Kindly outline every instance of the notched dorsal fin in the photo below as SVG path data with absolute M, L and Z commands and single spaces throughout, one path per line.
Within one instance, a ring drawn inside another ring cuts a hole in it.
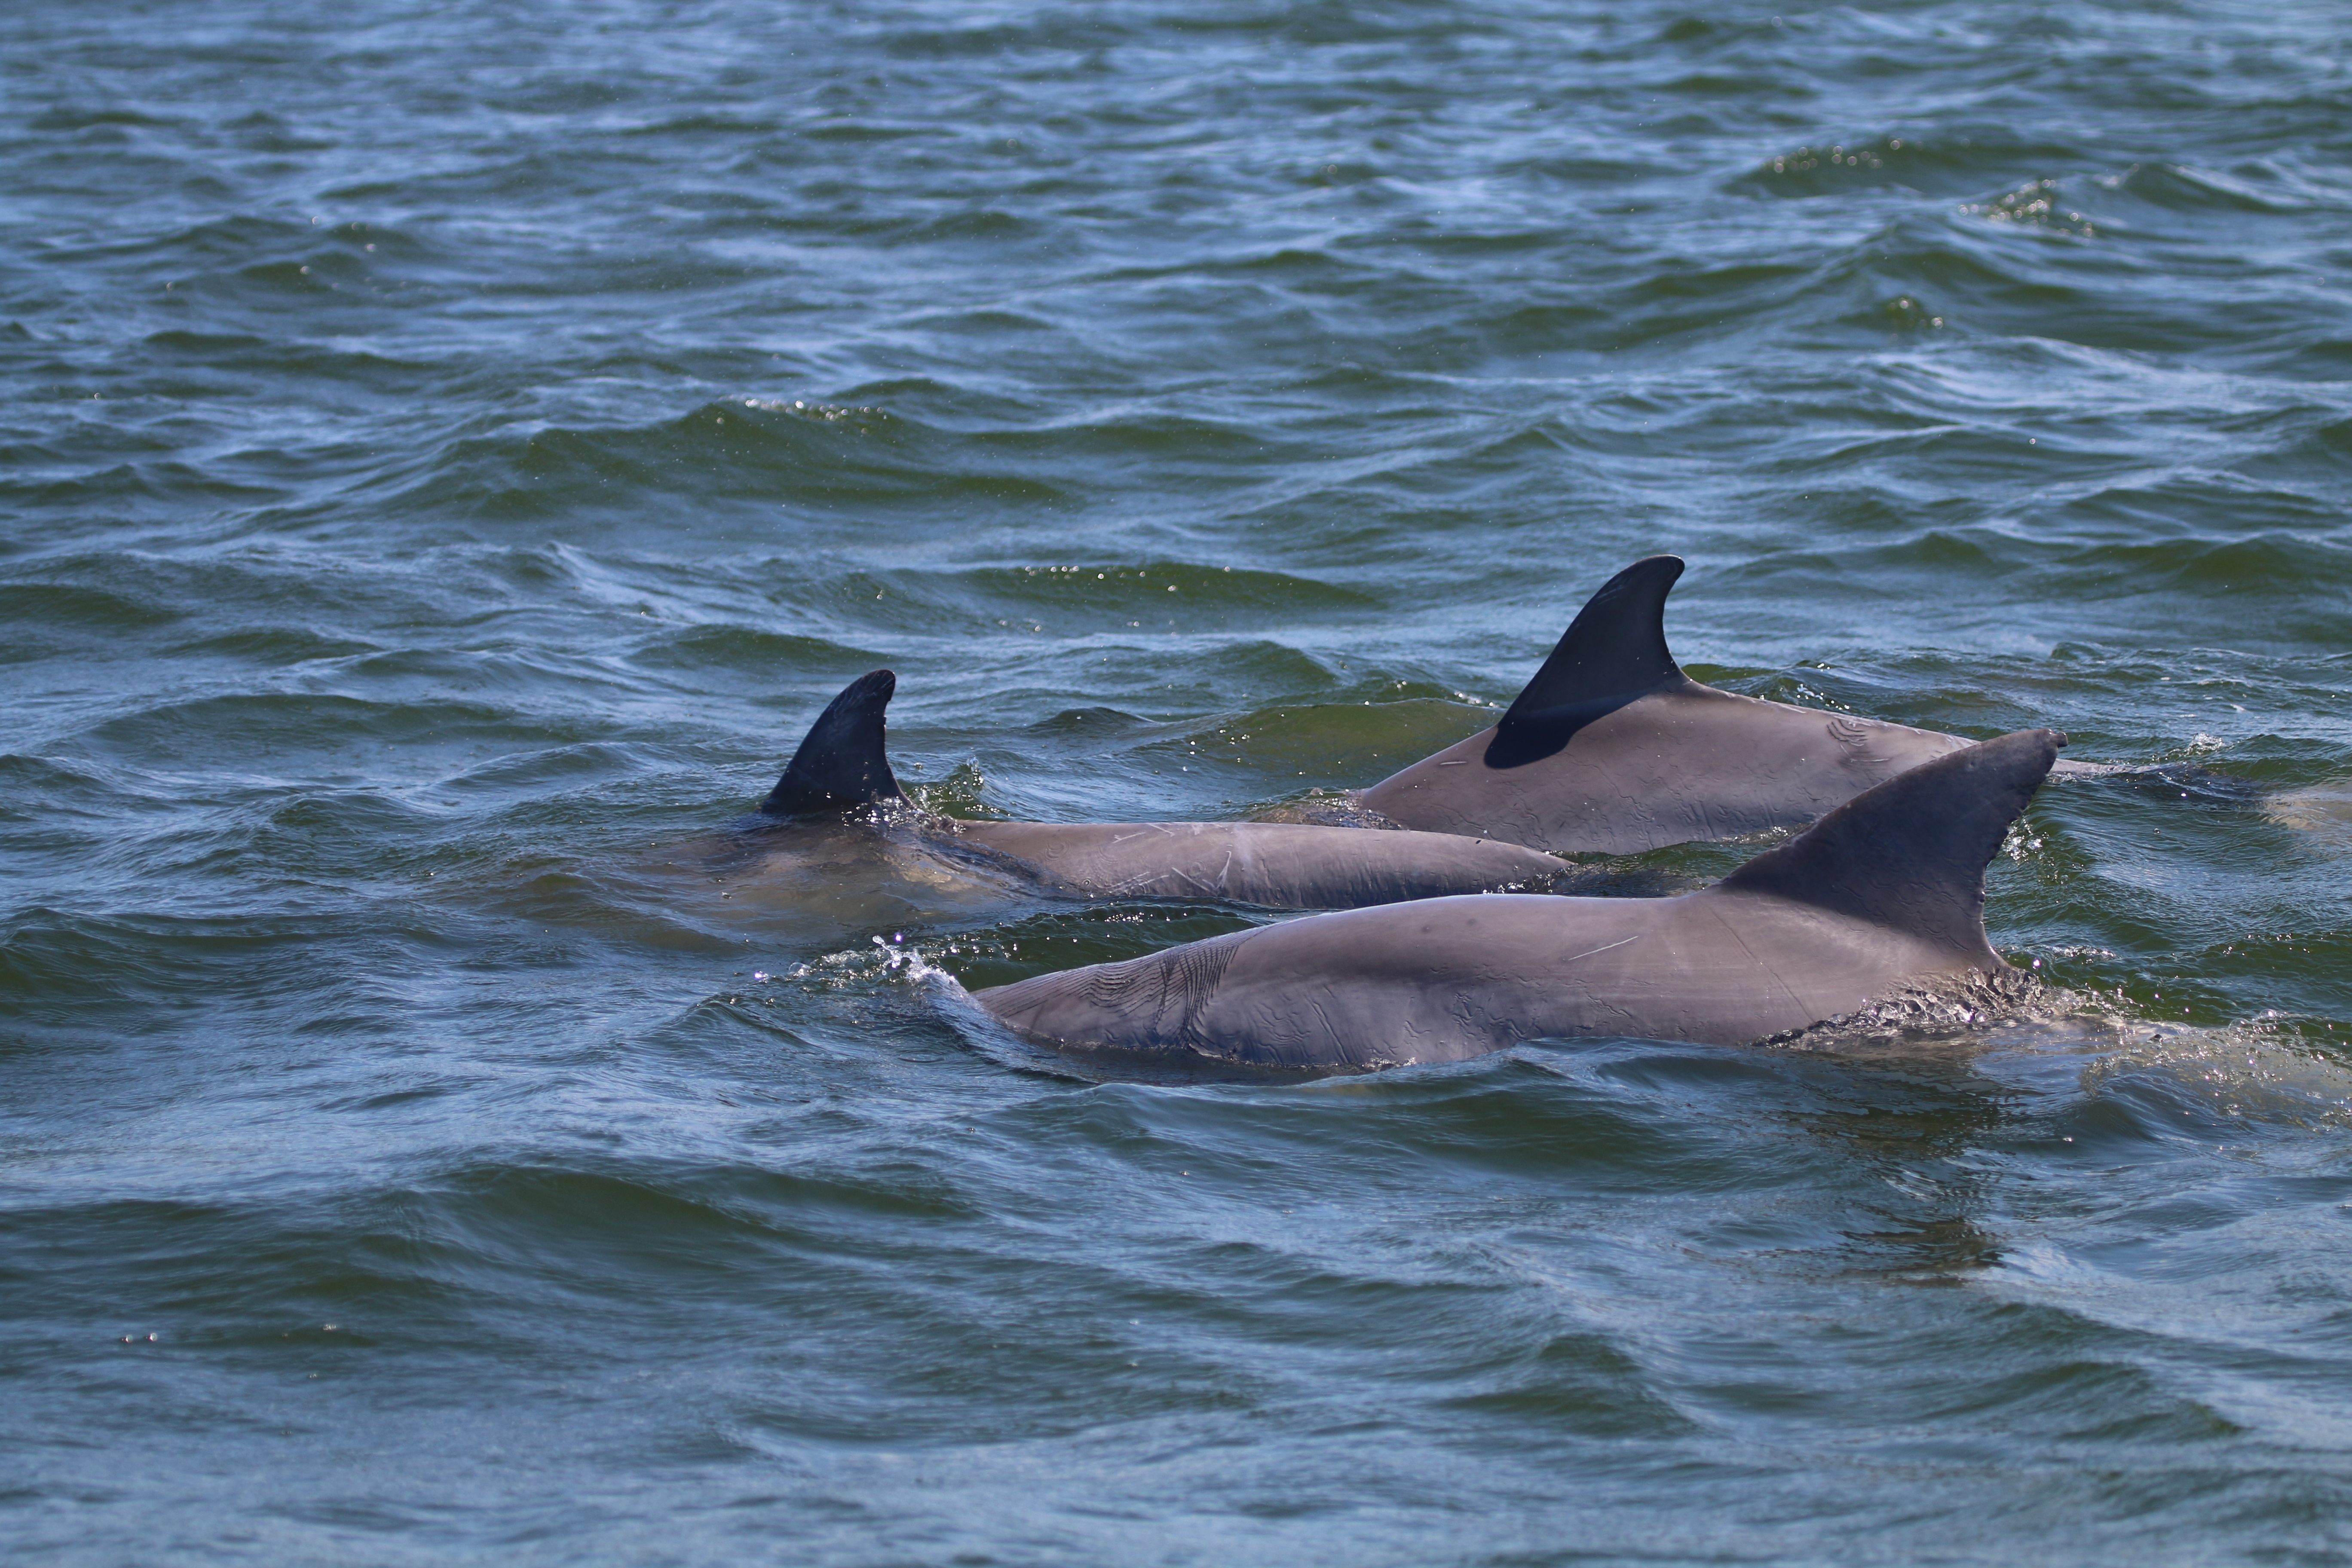
M 1678 556 L 1659 555 L 1640 560 L 1618 574 L 1591 597 L 1545 662 L 1502 718 L 1484 757 L 1487 767 L 1514 768 L 1558 753 L 1584 725 L 1642 696 L 1684 679 L 1666 645 L 1663 624 L 1664 600 L 1685 568 Z
M 1767 893 L 1883 925 L 1956 951 L 1981 963 L 1998 964 L 1983 930 L 1984 872 L 2008 831 L 2049 772 L 2066 736 L 2056 731 L 2018 731 L 1949 753 L 1897 775 L 1838 807 L 1793 841 L 1752 860 L 1718 884 L 1721 889 Z
M 895 673 L 882 668 L 858 678 L 835 697 L 812 726 L 776 786 L 758 807 L 762 814 L 787 817 L 841 812 L 871 803 L 904 798 L 887 761 L 885 741 L 885 714 L 895 689 Z

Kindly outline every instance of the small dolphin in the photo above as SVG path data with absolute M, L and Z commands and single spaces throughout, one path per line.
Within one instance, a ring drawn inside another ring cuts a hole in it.
M 1143 958 L 1052 973 L 976 994 L 979 1005 L 1027 1040 L 1066 1052 L 1145 1053 L 1169 1060 L 1328 1071 L 1465 1059 L 1532 1038 L 1605 1035 L 1735 1044 L 1783 1034 L 1855 1011 L 1907 983 L 2012 971 L 1989 944 L 1982 922 L 1984 870 L 2065 742 L 2054 731 L 2014 732 L 1930 761 L 1833 810 L 1811 829 L 1702 891 L 1671 899 L 1621 900 L 1515 895 L 1465 897 L 1313 916 L 1175 947 Z
M 752 816 L 737 823 L 736 854 L 757 854 L 767 829 L 834 821 L 869 832 L 909 834 L 936 858 L 1002 879 L 1007 874 L 1049 893 L 1086 898 L 1207 900 L 1281 909 L 1337 909 L 1506 888 L 1548 888 L 1569 868 L 1549 855 L 1525 847 L 1446 834 L 1262 823 L 1050 824 L 955 819 L 922 812 L 904 795 L 886 756 L 885 719 L 896 676 L 885 668 L 861 677 L 841 691 L 813 725 L 777 784 Z
M 1801 826 L 1891 777 L 1973 744 L 1963 737 L 1738 696 L 1691 680 L 1669 653 L 1662 622 L 1665 597 L 1685 569 L 1679 557 L 1661 554 L 1634 563 L 1594 593 L 1543 665 L 1496 724 L 1348 797 L 1351 805 L 1411 828 L 1472 835 L 1553 850 L 1624 855 L 1685 842 L 1735 838 L 1770 828 Z M 2062 764 L 2060 772 L 2102 773 L 2095 764 Z

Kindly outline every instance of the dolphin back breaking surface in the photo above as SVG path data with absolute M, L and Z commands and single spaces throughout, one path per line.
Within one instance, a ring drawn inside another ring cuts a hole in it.
M 1031 1042 L 1066 1051 L 1182 1055 L 1244 1065 L 1329 1071 L 1464 1059 L 1532 1038 L 1609 1035 L 1738 1045 L 1853 1013 L 1906 983 L 2005 970 L 1982 925 L 1983 871 L 2055 760 L 2063 735 L 2032 730 L 1948 753 L 1849 801 L 1805 834 L 1703 891 L 1671 900 L 1629 900 L 1513 895 L 1453 898 L 1318 916 L 1191 943 L 1139 959 L 1045 975 L 977 994 L 986 1010 Z
M 1063 824 L 959 820 L 926 813 L 906 798 L 887 758 L 887 710 L 896 686 L 894 672 L 879 668 L 848 684 L 814 721 L 774 788 L 744 824 L 733 858 L 757 865 L 763 845 L 778 861 L 836 853 L 826 837 L 929 850 L 933 868 L 970 868 L 980 884 L 1009 879 L 1051 897 L 1205 900 L 1279 909 L 1334 909 L 1509 889 L 1548 889 L 1569 868 L 1536 847 L 1475 836 L 1267 823 L 1178 823 Z
M 1971 744 L 1962 737 L 1738 696 L 1690 680 L 1671 657 L 1663 625 L 1665 599 L 1685 568 L 1678 558 L 1664 554 L 1634 563 L 1595 593 L 1500 722 L 1351 796 L 1352 803 L 1411 828 L 1492 837 L 1554 851 L 1632 854 L 1678 843 L 1724 839 L 1807 823 L 1900 773 Z

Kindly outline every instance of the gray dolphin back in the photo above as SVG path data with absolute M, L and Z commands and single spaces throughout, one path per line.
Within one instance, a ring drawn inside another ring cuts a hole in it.
M 1687 841 L 1721 839 L 1807 823 L 1905 770 L 1969 745 L 1961 737 L 1738 696 L 1694 681 L 1674 661 L 1662 625 L 1665 599 L 1684 570 L 1680 559 L 1667 554 L 1634 563 L 1597 591 L 1498 723 L 1351 795 L 1351 804 L 1413 829 L 1496 838 L 1551 851 L 1625 855 Z
M 757 810 L 770 816 L 796 817 L 841 813 L 873 803 L 904 798 L 887 761 L 884 718 L 897 681 L 891 669 L 877 669 L 857 679 L 837 695 L 811 727 L 780 780 Z
M 976 857 L 989 872 L 1012 874 L 1057 896 L 1202 899 L 1284 909 L 1347 907 L 1507 888 L 1548 887 L 1564 868 L 1550 856 L 1524 847 L 1448 835 L 1259 823 L 1045 824 L 994 821 L 965 822 L 902 810 L 891 814 L 890 830 L 902 840 L 941 852 L 968 868 Z M 880 825 L 852 816 L 860 807 L 905 799 L 887 757 L 885 719 L 896 676 L 887 669 L 870 672 L 843 689 L 816 720 L 754 821 L 770 826 L 781 819 L 861 833 Z
M 1984 869 L 2054 760 L 2061 735 L 2022 731 L 1929 761 L 1838 807 L 1803 836 L 1703 891 L 1664 900 L 1507 895 L 1453 898 L 1306 917 L 1116 963 L 1046 974 L 977 994 L 981 1005 L 1024 1037 L 1055 1049 L 1144 1053 L 1319 1071 L 1469 1058 L 1530 1038 L 1621 1034 L 1731 1045 L 1797 1030 L 1856 1010 L 1907 984 L 2005 968 L 1981 927 Z
M 1591 597 L 1544 663 L 1500 720 L 1481 760 L 1488 769 L 1517 768 L 1556 754 L 1587 724 L 1653 691 L 1687 682 L 1669 650 L 1664 628 L 1665 598 L 1685 570 L 1682 559 L 1664 553 L 1638 561 L 1619 573 Z
M 1720 892 L 1761 894 L 1817 908 L 1886 929 L 1978 963 L 1997 966 L 1983 927 L 1984 873 L 2009 831 L 2053 765 L 2066 736 L 2047 729 L 2015 732 L 1960 750 L 1903 773 L 1834 809 L 1795 840 L 1750 861 L 1717 885 Z
M 951 826 L 957 839 L 1013 858 L 1047 885 L 1083 897 L 1200 899 L 1281 909 L 1338 909 L 1501 889 L 1549 889 L 1566 868 L 1548 854 L 1514 845 L 1450 835 L 1268 823 L 1043 824 L 1009 822 L 958 822 Z

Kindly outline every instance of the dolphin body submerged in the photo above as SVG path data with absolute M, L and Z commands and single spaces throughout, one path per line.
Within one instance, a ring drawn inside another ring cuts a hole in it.
M 1910 982 L 2013 971 L 1990 946 L 1982 922 L 1984 869 L 2053 763 L 2063 735 L 2032 730 L 1943 754 L 1839 806 L 1806 833 L 1702 891 L 1671 899 L 1620 900 L 1514 895 L 1463 897 L 1319 915 L 1181 945 L 1142 958 L 1051 973 L 976 994 L 982 1007 L 1026 1040 L 1069 1054 L 1158 1062 L 1333 1071 L 1465 1059 L 1537 1037 L 1623 1036 L 1731 1045 L 1778 1036 L 1853 1012 Z
M 1629 565 L 1591 596 L 1544 664 L 1497 723 L 1349 797 L 1350 804 L 1409 828 L 1488 837 L 1554 851 L 1626 855 L 1681 843 L 1734 838 L 1772 828 L 1801 826 L 1891 777 L 1973 744 L 1964 737 L 1734 695 L 1688 679 L 1669 652 L 1662 620 L 1666 595 L 1685 568 L 1679 557 L 1660 554 Z M 2103 773 L 2095 764 L 2061 764 L 2060 772 Z
M 922 812 L 905 796 L 887 761 L 884 725 L 896 676 L 886 668 L 863 676 L 841 691 L 814 724 L 774 788 L 753 814 L 736 824 L 738 853 L 757 854 L 765 830 L 836 822 L 846 831 L 912 836 L 934 860 L 1068 898 L 1204 900 L 1281 909 L 1346 909 L 1397 900 L 1551 885 L 1570 868 L 1538 849 L 1458 835 L 1269 823 L 1168 823 L 1066 824 L 961 820 Z

